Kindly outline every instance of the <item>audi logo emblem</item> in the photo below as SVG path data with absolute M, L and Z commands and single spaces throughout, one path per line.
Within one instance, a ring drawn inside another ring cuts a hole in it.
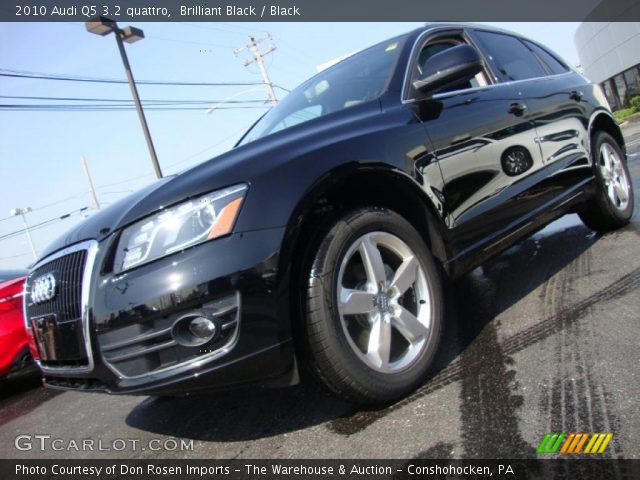
M 57 295 L 57 282 L 55 277 L 51 272 L 35 279 L 31 288 L 31 299 L 34 304 L 40 304 L 51 300 Z

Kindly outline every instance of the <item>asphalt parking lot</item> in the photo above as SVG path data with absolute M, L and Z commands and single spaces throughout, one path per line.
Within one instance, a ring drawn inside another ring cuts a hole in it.
M 0 388 L 0 458 L 209 458 L 535 458 L 537 445 L 547 432 L 612 432 L 614 436 L 604 456 L 619 458 L 640 458 L 640 368 L 640 213 L 640 124 L 625 129 L 631 173 L 634 179 L 636 208 L 633 222 L 623 230 L 600 237 L 582 225 L 576 215 L 567 216 L 462 279 L 448 290 L 446 324 L 443 341 L 431 379 L 409 398 L 381 410 L 361 411 L 306 387 L 271 390 L 248 389 L 231 392 L 180 398 L 116 396 L 46 390 L 26 376 Z M 15 440 L 18 435 L 46 435 L 63 440 L 61 450 L 45 449 L 17 450 Z M 137 440 L 121 451 L 110 449 L 68 453 L 65 441 L 101 440 L 103 448 L 111 448 L 115 439 Z M 191 450 L 147 448 L 151 439 L 158 440 L 157 446 L 168 438 L 193 440 Z

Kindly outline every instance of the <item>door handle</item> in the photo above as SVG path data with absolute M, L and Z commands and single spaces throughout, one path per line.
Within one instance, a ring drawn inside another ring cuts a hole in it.
M 580 102 L 581 101 L 583 97 L 583 93 L 580 91 L 574 90 L 572 91 L 571 91 L 569 95 L 570 99 Z
M 523 103 L 517 102 L 513 102 L 515 103 L 511 103 L 509 108 L 508 113 L 513 114 L 517 116 L 521 116 L 527 108 L 527 106 Z

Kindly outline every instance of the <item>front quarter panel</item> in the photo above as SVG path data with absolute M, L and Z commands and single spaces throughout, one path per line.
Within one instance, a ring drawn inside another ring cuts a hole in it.
M 441 176 L 431 156 L 424 127 L 411 109 L 393 103 L 391 108 L 382 109 L 378 101 L 359 111 L 348 112 L 350 119 L 344 123 L 338 119 L 312 132 L 291 132 L 268 153 L 270 168 L 260 168 L 260 159 L 256 159 L 256 168 L 252 176 L 251 185 L 237 223 L 236 230 L 240 232 L 264 228 L 287 226 L 300 211 L 300 206 L 326 185 L 330 184 L 347 171 L 370 168 L 382 168 L 400 173 L 422 188 L 430 199 L 435 211 L 442 211 L 438 197 L 442 184 Z

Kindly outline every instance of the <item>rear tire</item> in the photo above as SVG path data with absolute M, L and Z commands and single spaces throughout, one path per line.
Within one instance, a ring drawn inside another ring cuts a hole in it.
M 613 137 L 607 133 L 602 131 L 596 133 L 593 142 L 593 148 L 592 152 L 594 173 L 596 180 L 596 195 L 587 202 L 579 215 L 584 224 L 595 231 L 606 232 L 620 228 L 628 224 L 634 210 L 634 199 L 631 178 L 623 151 Z
M 442 320 L 442 290 L 440 276 L 432 256 L 422 238 L 414 228 L 399 215 L 387 209 L 368 207 L 346 213 L 329 227 L 312 254 L 306 271 L 305 332 L 307 365 L 316 379 L 332 393 L 345 400 L 361 404 L 380 404 L 400 398 L 421 385 L 438 346 Z

